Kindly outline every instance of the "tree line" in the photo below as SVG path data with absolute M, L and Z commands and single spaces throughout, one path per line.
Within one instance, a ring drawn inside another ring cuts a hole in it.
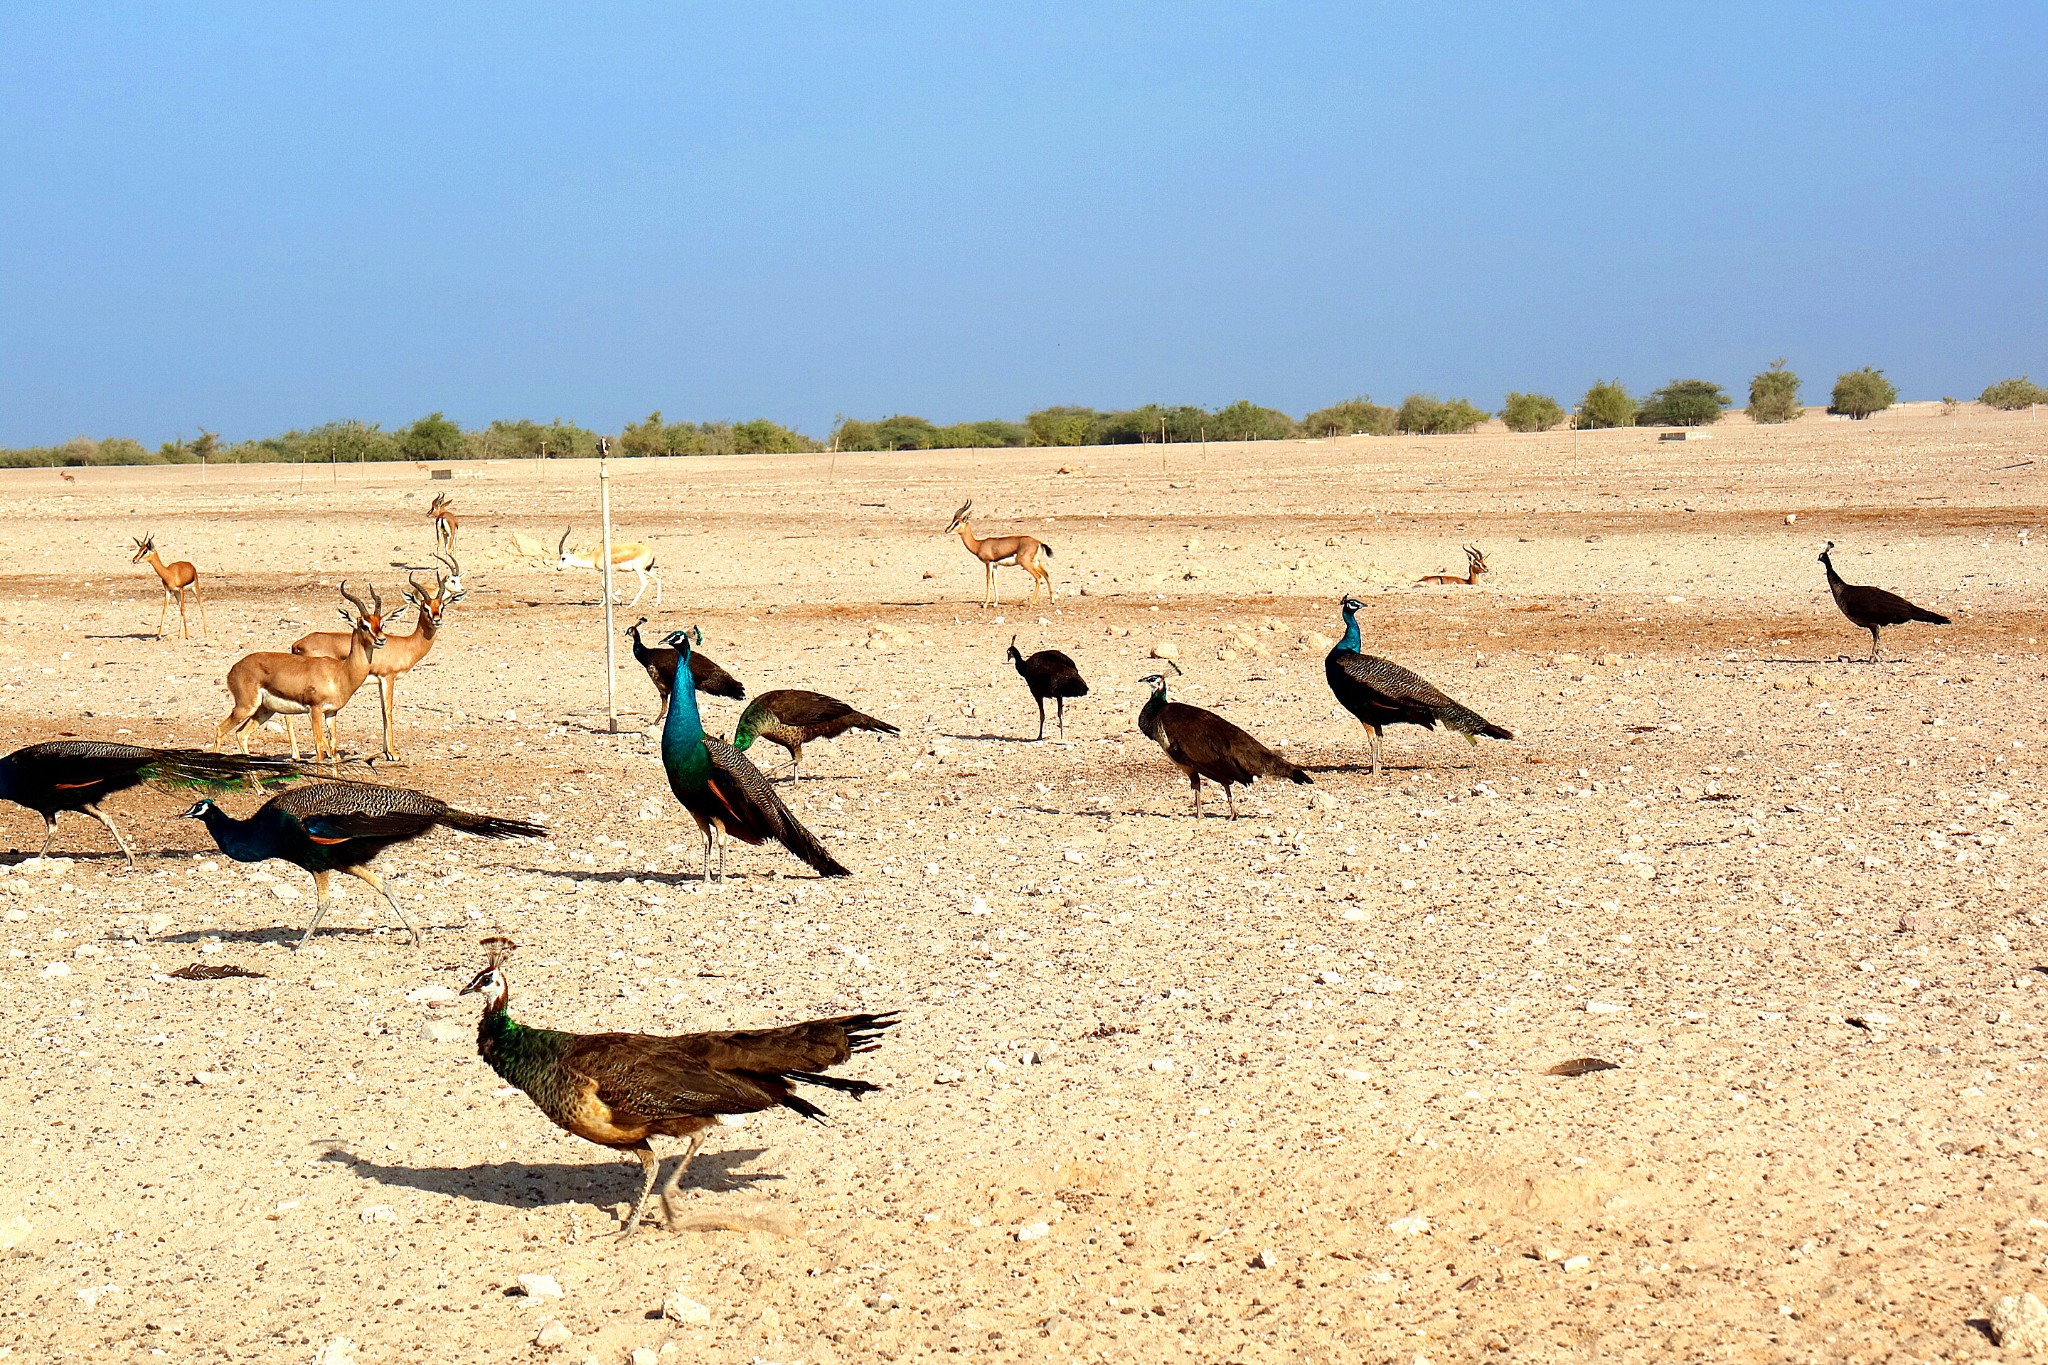
M 1496 413 L 1461 398 L 1412 393 L 1394 407 L 1360 396 L 1296 417 L 1243 400 L 1212 411 L 1197 406 L 1148 404 L 1118 411 L 1060 405 L 1031 412 L 1021 422 L 999 419 L 943 425 L 903 413 L 875 420 L 840 417 L 825 443 L 766 418 L 739 422 L 667 422 L 658 410 L 611 438 L 614 452 L 634 457 L 975 448 L 1249 441 L 1350 435 L 1453 434 L 1470 431 L 1497 416 L 1513 432 L 1540 432 L 1566 425 L 1587 430 L 1635 426 L 1694 427 L 1718 422 L 1735 404 L 1722 386 L 1704 379 L 1679 379 L 1637 398 L 1618 380 L 1594 382 L 1569 411 L 1551 394 L 1510 392 Z M 496 420 L 481 428 L 465 428 L 436 411 L 398 430 L 351 419 L 258 439 L 229 442 L 209 430 L 150 449 L 129 437 L 77 438 L 57 446 L 0 449 L 0 467 L 269 462 L 306 463 L 594 457 L 601 434 L 568 421 Z M 1756 422 L 1775 425 L 1801 416 L 1801 378 L 1780 358 L 1750 380 L 1746 413 Z M 1882 370 L 1866 367 L 1839 375 L 1830 392 L 1829 413 L 1861 419 L 1892 406 L 1899 392 Z M 1988 385 L 1977 401 L 2011 412 L 2048 402 L 2048 390 L 2023 375 Z M 1943 398 L 1951 412 L 1960 400 Z

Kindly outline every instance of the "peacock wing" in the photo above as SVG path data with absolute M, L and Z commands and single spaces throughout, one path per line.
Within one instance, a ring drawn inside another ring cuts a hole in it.
M 785 689 L 772 694 L 774 700 L 767 707 L 785 725 L 804 727 L 827 725 L 853 714 L 853 708 L 846 703 L 830 696 L 812 691 L 793 689 Z M 768 702 L 768 696 L 764 695 L 763 702 Z
M 60 789 L 81 789 L 106 783 L 138 780 L 143 769 L 157 756 L 157 751 L 145 747 L 78 740 L 59 740 L 28 746 L 10 755 L 11 767 L 25 779 Z
M 694 1037 L 668 1038 L 630 1034 L 603 1034 L 579 1037 L 562 1059 L 566 1073 L 586 1080 L 622 1126 L 630 1126 L 633 1120 L 652 1121 L 668 1118 L 754 1112 L 779 1104 L 779 1096 L 756 1077 L 708 1064 Z
M 766 779 L 744 754 L 717 738 L 706 736 L 703 742 L 711 763 L 705 794 L 718 813 L 723 816 L 728 832 L 755 845 L 771 838 L 781 839 L 793 820 L 784 804 Z
M 1415 703 L 1427 708 L 1453 704 L 1451 698 L 1426 680 L 1406 668 L 1375 656 L 1367 656 L 1354 651 L 1333 651 L 1329 661 L 1330 667 L 1352 682 L 1391 699 Z

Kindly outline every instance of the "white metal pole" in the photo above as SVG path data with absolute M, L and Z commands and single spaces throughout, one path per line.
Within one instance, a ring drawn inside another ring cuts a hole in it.
M 599 438 L 599 472 L 603 542 L 601 559 L 606 672 L 605 683 L 609 733 L 619 733 L 615 694 L 615 637 L 613 615 L 612 531 L 609 493 L 608 438 Z

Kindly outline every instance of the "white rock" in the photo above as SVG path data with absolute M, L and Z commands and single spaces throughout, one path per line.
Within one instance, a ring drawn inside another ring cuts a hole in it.
M 2048 1307 L 2033 1293 L 2000 1297 L 1991 1307 L 1988 1314 L 1990 1330 L 1995 1342 L 2005 1350 L 2035 1354 L 2048 1354 Z
M 406 994 L 405 998 L 408 1003 L 428 1003 L 449 1000 L 457 998 L 456 992 L 446 985 L 434 984 L 413 989 Z
M 973 897 L 963 913 L 978 916 L 985 916 L 992 913 L 989 904 L 984 896 L 977 893 Z
M 1336 1073 L 1340 1078 L 1356 1082 L 1365 1082 L 1372 1079 L 1371 1074 L 1363 1070 L 1348 1068 L 1340 1068 Z
M 359 1221 L 366 1224 L 373 1223 L 397 1223 L 397 1216 L 392 1206 L 381 1204 L 364 1207 L 358 1211 Z
M 1158 1073 L 1172 1073 L 1176 1068 L 1175 1062 L 1169 1058 L 1161 1058 L 1153 1061 L 1150 1065 L 1151 1070 Z
M 563 1298 L 564 1292 L 558 1281 L 551 1276 L 527 1273 L 516 1276 L 516 1282 L 527 1297 L 534 1298 Z
M 344 1337 L 336 1337 L 328 1340 L 320 1347 L 313 1358 L 313 1365 L 356 1365 L 355 1345 L 351 1339 Z
M 1431 1224 L 1427 1218 L 1418 1214 L 1412 1214 L 1391 1221 L 1388 1225 L 1389 1230 L 1400 1236 L 1409 1236 L 1425 1234 L 1431 1230 Z
M 437 1043 L 451 1043 L 460 1042 L 475 1036 L 473 1027 L 448 1019 L 435 1018 L 424 1021 L 421 1027 L 421 1037 L 426 1041 Z
M 1341 984 L 1344 979 L 1341 973 L 1326 968 L 1317 972 L 1317 979 L 1321 984 L 1330 985 Z
M 710 1310 L 704 1305 L 687 1296 L 680 1286 L 668 1296 L 663 1305 L 663 1316 L 671 1321 L 684 1324 L 699 1325 L 709 1324 L 711 1317 Z
M 0 1217 L 0 1251 L 9 1251 L 20 1245 L 26 1240 L 33 1228 L 31 1221 L 22 1215 L 17 1214 Z
M 630 1365 L 658 1365 L 659 1359 L 659 1354 L 654 1348 L 642 1346 L 634 1348 L 629 1354 Z
M 281 882 L 269 886 L 270 893 L 277 899 L 284 902 L 292 902 L 300 899 L 302 894 L 297 887 Z
M 1180 648 L 1176 642 L 1170 639 L 1166 639 L 1156 642 L 1149 651 L 1149 657 L 1165 660 L 1177 660 L 1180 656 Z
M 1588 1269 L 1591 1264 L 1590 1257 L 1583 1255 L 1577 1255 L 1564 1259 L 1560 1267 L 1567 1272 L 1576 1272 Z
M 558 1319 L 551 1318 L 542 1323 L 535 1336 L 533 1343 L 541 1347 L 551 1349 L 561 1347 L 574 1338 L 569 1328 Z
M 1586 1012 L 1596 1014 L 1608 1014 L 1621 1012 L 1627 1007 L 1609 1002 L 1599 1001 L 1587 1001 L 1583 1007 Z
M 1250 1265 L 1256 1269 L 1272 1269 L 1277 1267 L 1279 1260 L 1278 1253 L 1270 1249 L 1262 1249 L 1251 1258 Z
M 934 1083 L 940 1085 L 956 1084 L 964 1079 L 964 1072 L 954 1068 L 941 1068 L 934 1074 Z
M 1044 1222 L 1034 1222 L 1019 1226 L 1014 1235 L 1017 1242 L 1027 1242 L 1046 1237 L 1049 1233 L 1050 1229 L 1048 1224 Z
M 69 964 L 61 961 L 53 961 L 44 967 L 40 975 L 46 979 L 52 979 L 72 975 L 72 969 Z
M 220 1071 L 200 1071 L 193 1074 L 191 1083 L 203 1086 L 220 1084 L 228 1078 L 228 1073 Z

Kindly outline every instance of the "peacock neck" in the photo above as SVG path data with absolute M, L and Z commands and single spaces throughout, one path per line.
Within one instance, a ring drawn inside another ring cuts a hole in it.
M 1361 635 L 1355 609 L 1347 607 L 1342 610 L 1346 626 L 1345 633 L 1337 647 L 1352 652 L 1359 652 L 1361 648 Z
M 255 820 L 244 821 L 230 815 L 216 806 L 210 806 L 201 813 L 201 819 L 219 849 L 237 861 L 246 862 L 264 861 L 269 855 L 260 840 L 253 841 L 248 837 Z
M 690 652 L 685 648 L 679 654 L 676 685 L 671 689 L 671 699 L 662 734 L 662 749 L 665 766 L 673 770 L 689 771 L 708 767 L 709 759 L 703 743 L 705 735 L 689 668 Z

